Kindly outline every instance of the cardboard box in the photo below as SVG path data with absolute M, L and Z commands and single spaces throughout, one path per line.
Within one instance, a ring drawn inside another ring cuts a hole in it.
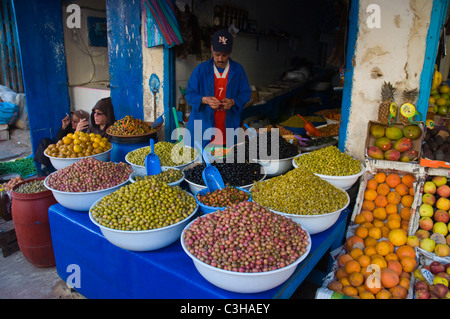
M 392 163 L 399 163 L 398 167 L 402 170 L 406 170 L 410 171 L 415 168 L 411 164 L 415 165 L 419 164 L 422 148 L 421 148 L 424 135 L 425 127 L 423 122 L 419 122 L 418 125 L 422 132 L 421 136 L 415 140 L 411 140 L 412 144 L 412 150 L 417 151 L 418 155 L 417 159 L 413 161 L 407 162 L 382 160 L 377 160 L 369 157 L 367 152 L 368 148 L 374 145 L 375 139 L 370 132 L 371 126 L 377 124 L 385 127 L 394 126 L 401 128 L 401 129 L 410 124 L 394 123 L 390 125 L 380 122 L 373 121 L 369 121 L 367 129 L 365 145 L 365 155 L 367 160 L 373 161 L 375 166 L 383 167 L 388 168 L 392 166 Z

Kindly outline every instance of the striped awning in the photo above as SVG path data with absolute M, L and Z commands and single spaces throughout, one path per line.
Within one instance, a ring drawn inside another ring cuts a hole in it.
M 151 47 L 161 45 L 168 47 L 172 47 L 183 43 L 178 23 L 174 13 L 174 5 L 171 0 L 141 0 L 142 5 L 142 9 L 146 23 L 146 29 L 145 27 L 146 36 L 145 38 L 147 47 Z

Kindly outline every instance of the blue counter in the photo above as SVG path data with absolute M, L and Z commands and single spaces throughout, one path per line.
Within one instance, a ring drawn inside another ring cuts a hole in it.
M 330 248 L 334 249 L 340 246 L 344 238 L 347 218 L 349 210 L 345 210 L 335 224 L 329 229 L 323 232 L 312 236 L 312 248 L 305 260 L 299 264 L 295 272 L 284 284 L 265 292 L 253 294 L 243 294 L 226 291 L 211 284 L 198 273 L 192 261 L 184 252 L 179 241 L 167 247 L 152 252 L 131 252 L 115 246 L 105 239 L 99 228 L 91 222 L 87 212 L 79 212 L 66 209 L 58 203 L 49 208 L 49 218 L 57 271 L 62 280 L 76 284 L 75 289 L 87 298 L 95 298 L 100 299 L 114 298 L 194 299 L 219 299 L 223 298 L 232 299 L 254 299 L 289 298 L 311 272 L 322 257 Z

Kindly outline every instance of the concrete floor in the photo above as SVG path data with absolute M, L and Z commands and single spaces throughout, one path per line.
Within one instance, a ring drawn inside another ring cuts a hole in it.
M 22 253 L 19 251 L 7 257 L 3 257 L 0 251 L 0 299 L 83 299 L 84 297 L 68 287 L 64 281 L 57 274 L 56 267 L 44 268 L 38 268 L 34 266 L 25 259 Z M 26 157 L 32 153 L 30 133 L 28 130 L 13 128 L 10 131 L 10 139 L 5 141 L 0 141 L 0 162 Z M 307 281 L 305 281 L 297 290 L 290 299 L 314 299 L 317 286 Z

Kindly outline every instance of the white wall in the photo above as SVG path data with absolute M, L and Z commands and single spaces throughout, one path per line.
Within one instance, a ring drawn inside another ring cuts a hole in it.
M 354 74 L 352 83 L 351 102 L 351 107 L 345 148 L 347 153 L 359 159 L 364 159 L 364 148 L 368 121 L 377 119 L 378 107 L 381 101 L 380 94 L 383 81 L 390 82 L 397 87 L 396 101 L 397 105 L 402 105 L 401 93 L 405 90 L 420 89 L 419 84 L 425 56 L 426 38 L 430 21 L 431 10 L 433 1 L 425 0 L 377 0 L 376 4 L 380 5 L 381 19 L 381 28 L 369 28 L 366 21 L 370 14 L 366 12 L 367 6 L 375 2 L 371 0 L 360 0 L 359 9 L 359 16 L 358 31 L 355 53 L 353 59 Z

